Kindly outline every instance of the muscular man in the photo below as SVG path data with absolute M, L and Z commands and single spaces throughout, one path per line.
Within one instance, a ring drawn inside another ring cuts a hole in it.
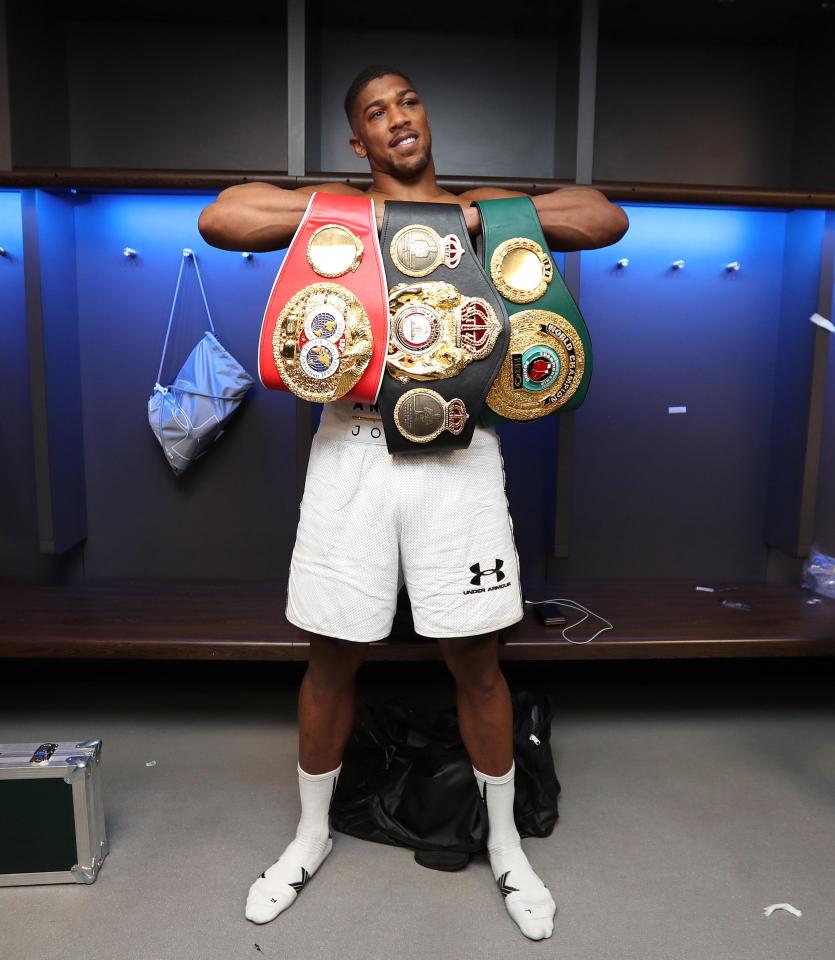
M 492 871 L 510 916 L 529 939 L 551 937 L 556 907 L 549 891 L 527 861 L 513 819 L 514 779 L 511 699 L 497 659 L 497 631 L 522 618 L 518 564 L 504 489 L 504 474 L 495 430 L 478 426 L 468 449 L 389 456 L 377 411 L 338 401 L 327 405 L 313 443 L 290 574 L 287 619 L 308 633 L 311 653 L 299 696 L 299 778 L 302 814 L 296 834 L 279 859 L 250 886 L 246 918 L 264 924 L 289 906 L 332 849 L 328 813 L 354 716 L 356 675 L 368 643 L 385 638 L 390 630 L 400 584 L 406 582 L 418 634 L 438 639 L 440 651 L 456 682 L 459 726 L 489 818 L 488 852 Z M 361 71 L 344 98 L 354 154 L 369 161 L 373 182 L 366 195 L 374 198 L 380 228 L 386 200 L 460 203 L 471 235 L 479 230 L 479 215 L 471 200 L 520 195 L 486 187 L 456 196 L 440 188 L 436 180 L 429 120 L 413 84 L 401 71 L 383 65 Z M 299 225 L 311 192 L 362 193 L 349 185 L 331 184 L 288 191 L 261 182 L 228 187 L 200 214 L 199 229 L 207 243 L 228 250 L 268 251 L 285 247 Z M 629 225 L 625 214 L 593 189 L 575 187 L 532 198 L 551 248 L 564 251 L 601 247 L 619 240 Z M 476 593 L 470 588 L 473 562 L 488 570 L 501 558 L 504 589 Z

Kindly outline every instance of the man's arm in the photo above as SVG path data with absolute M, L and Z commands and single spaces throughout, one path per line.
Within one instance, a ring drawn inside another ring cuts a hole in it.
M 287 190 L 262 182 L 251 182 L 230 187 L 222 191 L 213 203 L 203 210 L 198 221 L 199 232 L 206 242 L 220 249 L 259 252 L 270 251 L 286 247 L 297 229 L 309 201 L 310 194 L 317 192 L 340 194 L 361 194 L 360 190 L 345 184 L 326 184 Z
M 625 233 L 629 225 L 628 217 L 619 206 L 613 204 L 599 191 L 586 187 L 566 187 L 549 193 L 531 197 L 551 249 L 558 251 L 569 251 L 598 248 L 617 242 Z M 476 200 L 520 196 L 526 194 L 495 188 L 478 188 L 461 194 L 461 199 Z

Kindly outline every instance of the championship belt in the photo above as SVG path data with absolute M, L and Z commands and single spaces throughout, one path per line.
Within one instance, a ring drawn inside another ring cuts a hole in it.
M 258 370 L 262 384 L 269 389 L 288 390 L 308 402 L 328 402 L 344 397 L 365 403 L 376 403 L 384 371 L 388 336 L 387 286 L 378 239 L 374 201 L 361 196 L 314 193 L 279 269 L 265 311 L 259 341 Z
M 389 453 L 469 446 L 486 395 L 498 371 L 507 347 L 509 331 L 506 311 L 473 250 L 460 204 L 386 201 L 381 243 L 389 291 L 389 338 L 386 368 L 379 403 Z
M 532 420 L 556 411 L 573 410 L 581 404 L 587 392 L 592 370 L 592 349 L 589 333 L 580 311 L 552 259 L 532 200 L 527 196 L 473 202 L 481 216 L 483 262 L 510 315 L 510 342 L 500 370 L 487 396 L 483 422 Z

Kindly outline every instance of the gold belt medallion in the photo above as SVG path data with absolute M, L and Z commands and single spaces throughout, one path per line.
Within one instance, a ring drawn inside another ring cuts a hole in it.
M 360 263 L 364 250 L 363 242 L 350 230 L 339 224 L 327 224 L 317 229 L 310 237 L 307 246 L 307 261 L 314 272 L 323 277 L 334 278 L 356 270 Z
M 469 417 L 464 402 L 457 398 L 447 402 L 438 392 L 425 388 L 416 388 L 405 393 L 397 400 L 393 414 L 396 427 L 403 436 L 415 443 L 426 443 L 434 439 L 446 430 L 456 436 L 462 432 Z
M 486 398 L 487 405 L 497 413 L 513 420 L 533 420 L 563 406 L 577 390 L 582 380 L 585 364 L 585 352 L 579 333 L 569 321 L 554 312 L 533 309 L 518 312 L 510 316 L 511 330 L 507 353 L 497 376 Z
M 463 296 L 454 285 L 441 281 L 424 281 L 418 283 L 397 285 L 389 291 L 390 337 L 387 359 L 387 371 L 399 381 L 444 379 L 458 375 L 471 361 L 483 359 L 490 354 L 502 330 L 502 325 L 491 305 L 483 298 Z
M 286 386 L 296 395 L 311 402 L 327 402 L 341 398 L 356 385 L 369 363 L 372 353 L 372 334 L 369 318 L 360 300 L 341 284 L 321 282 L 304 287 L 289 300 L 280 313 L 273 336 L 273 353 L 277 369 Z
M 408 276 L 418 278 L 426 276 L 442 264 L 454 270 L 458 265 L 465 250 L 457 235 L 452 234 L 442 237 L 431 227 L 420 224 L 413 224 L 399 230 L 392 239 L 390 249 L 392 259 L 397 269 Z
M 550 258 L 535 241 L 521 236 L 504 241 L 496 247 L 490 261 L 490 273 L 494 284 L 501 295 L 508 301 L 519 304 L 530 303 L 542 298 L 553 278 L 553 264 Z

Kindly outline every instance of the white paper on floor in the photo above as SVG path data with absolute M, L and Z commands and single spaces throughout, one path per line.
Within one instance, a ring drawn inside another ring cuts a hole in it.
M 792 914 L 798 917 L 802 916 L 802 912 L 788 903 L 780 903 L 776 904 L 773 904 L 763 909 L 766 917 L 770 917 L 773 912 L 777 910 L 782 910 Z

